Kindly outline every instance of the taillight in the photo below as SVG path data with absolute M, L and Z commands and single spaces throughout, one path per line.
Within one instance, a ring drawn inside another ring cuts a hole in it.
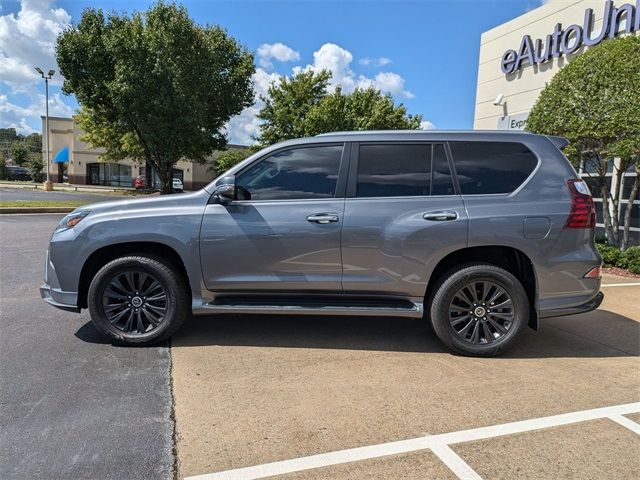
M 595 228 L 596 220 L 596 214 L 593 199 L 585 182 L 581 180 L 573 179 L 568 179 L 568 185 L 571 197 L 571 209 L 564 228 Z
M 598 265 L 600 266 L 594 267 L 587 272 L 584 276 L 584 278 L 598 279 L 601 278 L 602 269 L 601 265 Z

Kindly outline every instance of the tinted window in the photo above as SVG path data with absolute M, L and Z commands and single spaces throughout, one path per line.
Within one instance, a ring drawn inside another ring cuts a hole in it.
M 359 150 L 357 184 L 357 197 L 419 196 L 430 195 L 430 179 L 431 145 L 409 145 L 390 144 L 386 145 L 360 145 Z
M 537 160 L 533 153 L 520 143 L 494 142 L 451 142 L 450 146 L 462 194 L 487 194 L 510 193 L 519 187 L 533 171 L 537 164 Z
M 236 181 L 237 185 L 246 188 L 249 192 L 252 200 L 297 199 L 322 198 L 333 198 L 335 193 L 343 146 L 322 146 L 291 149 L 277 153 L 259 162 L 240 175 Z
M 444 145 L 440 144 L 433 145 L 432 176 L 432 180 L 431 195 L 454 195 L 454 190 L 449 165 L 447 161 Z

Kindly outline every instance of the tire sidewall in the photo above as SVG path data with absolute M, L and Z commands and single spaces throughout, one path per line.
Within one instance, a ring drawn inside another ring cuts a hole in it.
M 112 339 L 129 344 L 146 344 L 163 337 L 166 331 L 170 329 L 177 316 L 178 303 L 177 298 L 177 288 L 179 288 L 175 279 L 166 269 L 161 267 L 153 259 L 130 257 L 124 257 L 110 262 L 97 272 L 91 283 L 88 294 L 88 303 L 91 319 L 95 327 L 102 333 Z M 167 296 L 167 309 L 165 317 L 159 326 L 145 334 L 129 334 L 117 328 L 109 322 L 104 312 L 103 301 L 104 292 L 114 277 L 129 270 L 135 270 L 147 273 L 155 277 L 164 289 Z
M 520 282 L 511 274 L 505 270 L 491 265 L 472 265 L 444 275 L 445 280 L 437 290 L 432 302 L 430 319 L 435 332 L 442 342 L 454 351 L 467 355 L 480 356 L 489 356 L 496 355 L 509 348 L 527 323 L 529 318 L 529 303 L 527 295 Z M 500 339 L 490 344 L 472 344 L 461 339 L 450 324 L 449 315 L 449 306 L 456 293 L 467 284 L 475 281 L 489 281 L 503 288 L 511 297 L 514 307 L 514 320 L 508 332 Z

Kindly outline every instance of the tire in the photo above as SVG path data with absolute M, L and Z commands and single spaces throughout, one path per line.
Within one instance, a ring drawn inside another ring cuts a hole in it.
M 426 304 L 430 306 L 430 320 L 435 333 L 444 345 L 454 352 L 468 356 L 487 357 L 498 355 L 511 347 L 528 322 L 530 309 L 527 294 L 519 280 L 504 269 L 489 264 L 473 263 L 458 266 L 443 274 L 433 290 L 433 294 Z
M 101 268 L 93 278 L 88 291 L 88 305 L 92 323 L 100 333 L 117 343 L 132 345 L 147 345 L 159 343 L 171 337 L 191 314 L 191 296 L 187 281 L 177 271 L 174 267 L 160 259 L 143 256 L 132 255 L 115 259 Z

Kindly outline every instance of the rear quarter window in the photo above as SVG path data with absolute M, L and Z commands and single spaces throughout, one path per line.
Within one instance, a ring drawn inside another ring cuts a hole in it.
M 537 158 L 524 144 L 513 142 L 450 142 L 450 147 L 462 194 L 505 194 L 513 192 L 530 176 L 537 164 Z

